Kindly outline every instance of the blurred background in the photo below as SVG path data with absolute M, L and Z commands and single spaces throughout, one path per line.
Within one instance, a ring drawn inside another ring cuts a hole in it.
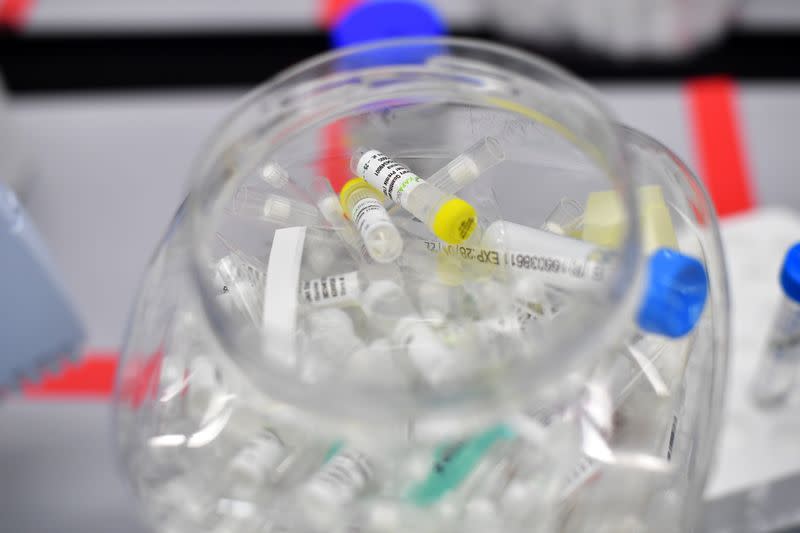
M 220 118 L 251 88 L 297 62 L 332 48 L 329 31 L 358 2 L 350 0 L 137 0 L 0 0 L 0 180 L 14 190 L 48 251 L 52 278 L 85 326 L 73 335 L 81 347 L 74 362 L 38 361 L 19 390 L 8 390 L 0 408 L 0 531 L 27 533 L 145 532 L 113 456 L 110 401 L 116 357 L 128 313 L 145 265 L 183 198 L 190 165 Z M 767 292 L 779 294 L 775 280 L 784 250 L 800 236 L 800 189 L 797 185 L 800 151 L 795 147 L 800 116 L 800 0 L 430 0 L 453 35 L 486 39 L 518 47 L 550 59 L 592 84 L 620 120 L 655 137 L 678 153 L 703 179 L 721 217 L 733 293 L 733 345 L 728 404 L 715 472 L 708 490 L 708 531 L 740 531 L 743 513 L 763 513 L 764 531 L 777 531 L 795 525 L 800 487 L 799 422 L 769 419 L 751 410 L 744 393 L 753 358 L 762 348 L 772 310 L 759 305 Z M 9 289 L 24 295 L 31 287 L 3 270 L 9 251 L 0 249 L 0 271 Z M 0 320 L 10 320 L 10 311 L 0 303 Z

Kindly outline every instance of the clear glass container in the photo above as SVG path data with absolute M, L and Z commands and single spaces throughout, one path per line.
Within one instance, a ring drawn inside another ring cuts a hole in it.
M 150 264 L 131 318 L 119 373 L 116 412 L 120 454 L 150 520 L 158 531 L 442 531 L 447 530 L 560 531 L 692 531 L 717 429 L 727 348 L 727 291 L 714 212 L 699 182 L 669 150 L 641 134 L 616 124 L 590 88 L 540 59 L 501 46 L 465 39 L 389 41 L 312 58 L 259 88 L 242 100 L 212 137 L 195 166 L 191 190 Z M 359 145 L 381 150 L 426 178 L 486 136 L 500 143 L 504 158 L 455 194 L 475 207 L 479 217 L 475 236 L 459 246 L 443 244 L 407 212 L 392 211 L 405 243 L 398 262 L 375 264 L 355 245 L 335 209 L 327 209 L 309 228 L 232 209 L 241 188 L 317 206 L 335 206 L 335 173 L 348 180 L 351 154 Z M 690 333 L 673 339 L 640 331 L 637 317 L 650 288 L 648 239 L 664 237 L 649 226 L 667 216 L 672 248 L 699 261 L 708 298 Z M 559 256 L 560 238 L 585 243 L 538 229 L 565 197 L 586 206 L 581 237 L 592 239 L 591 267 Z M 361 303 L 317 308 L 301 303 L 300 280 L 339 275 L 325 290 L 340 290 L 352 279 Z M 535 245 L 512 248 L 502 239 L 482 243 L 480 234 L 488 228 L 530 227 L 556 241 L 550 257 Z M 285 180 L 264 180 L 270 168 L 285 169 Z M 661 208 L 656 217 L 644 214 L 657 199 Z M 642 194 L 643 186 L 655 186 L 659 195 Z

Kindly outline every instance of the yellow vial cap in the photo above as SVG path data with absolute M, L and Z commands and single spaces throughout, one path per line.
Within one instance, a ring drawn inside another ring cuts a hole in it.
M 379 198 L 383 199 L 384 197 L 383 193 L 368 183 L 367 181 L 360 177 L 354 177 L 345 183 L 339 193 L 340 202 L 345 213 L 349 213 L 348 201 L 350 197 L 354 192 L 365 189 L 369 190 L 371 193 Z
M 435 235 L 442 240 L 450 244 L 459 244 L 470 237 L 477 226 L 477 214 L 475 208 L 465 201 L 455 197 L 443 203 L 435 215 L 431 228 Z

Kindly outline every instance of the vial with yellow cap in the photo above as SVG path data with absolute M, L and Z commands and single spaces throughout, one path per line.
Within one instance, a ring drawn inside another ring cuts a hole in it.
M 405 166 L 399 163 L 380 151 L 360 148 L 355 153 L 351 161 L 351 169 L 372 185 L 380 189 L 388 197 L 421 221 L 440 239 L 451 244 L 460 244 L 472 235 L 477 225 L 477 215 L 473 206 L 461 199 L 444 192 L 422 179 Z
M 358 230 L 361 236 L 368 253 L 376 262 L 387 263 L 396 260 L 403 251 L 403 242 L 402 238 L 383 205 L 384 197 L 380 191 L 361 178 L 353 178 L 344 185 L 339 194 L 342 207 Z

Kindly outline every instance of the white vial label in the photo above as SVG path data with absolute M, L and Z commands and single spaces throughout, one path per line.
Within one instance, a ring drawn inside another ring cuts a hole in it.
M 373 475 L 372 469 L 366 457 L 355 451 L 348 450 L 339 453 L 329 460 L 323 467 L 311 480 L 308 488 L 317 495 L 334 503 L 345 503 L 353 500 L 366 486 Z
M 381 189 L 385 196 L 403 206 L 407 205 L 407 199 L 412 190 L 425 181 L 409 169 L 378 150 L 369 150 L 363 154 L 358 163 L 359 170 L 365 180 L 375 187 Z
M 335 276 L 330 276 L 303 281 L 301 285 L 301 298 L 304 303 L 315 306 L 338 305 L 356 303 L 360 296 L 360 286 L 357 272 L 352 272 Z
M 256 483 L 260 483 L 270 472 L 275 470 L 285 456 L 285 446 L 276 433 L 267 428 L 263 428 L 261 432 L 246 445 L 244 449 L 236 455 L 232 462 L 231 467 L 234 472 L 240 475 L 246 476 Z
M 428 252 L 452 256 L 465 261 L 496 266 L 517 271 L 536 273 L 546 276 L 548 280 L 581 281 L 596 283 L 602 282 L 606 279 L 610 257 L 599 253 L 580 258 L 539 253 L 533 253 L 499 250 L 487 248 L 448 244 L 437 241 L 422 241 Z
M 388 214 L 380 201 L 374 198 L 368 197 L 357 202 L 353 208 L 353 220 L 357 228 L 362 235 L 367 234 L 373 227 L 388 224 L 392 224 Z

